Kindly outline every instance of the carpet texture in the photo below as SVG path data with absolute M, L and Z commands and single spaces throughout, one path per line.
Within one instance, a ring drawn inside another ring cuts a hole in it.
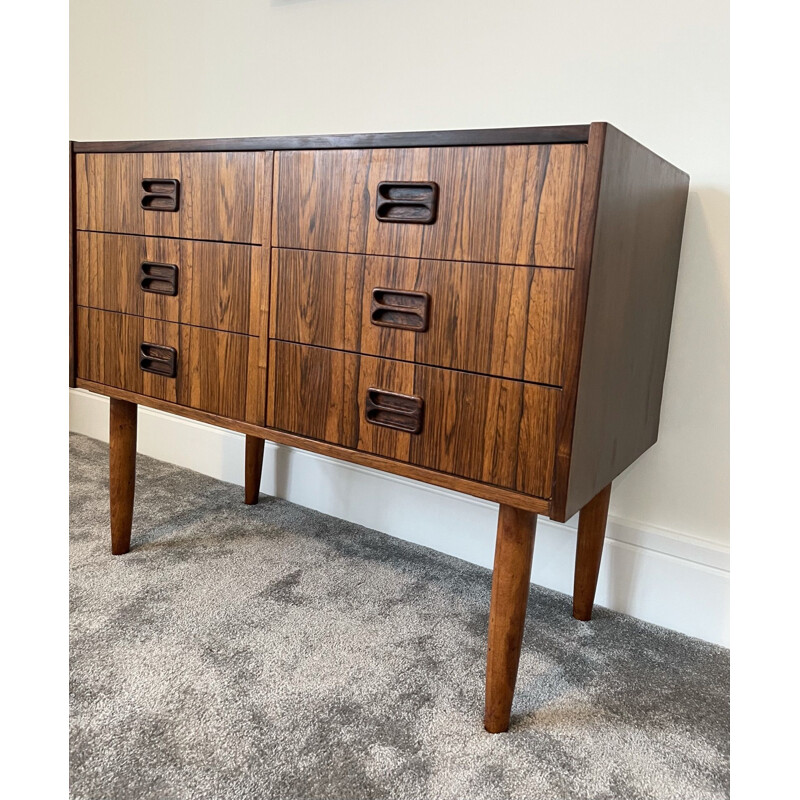
M 244 506 L 242 488 L 139 456 L 132 552 L 119 558 L 109 555 L 107 445 L 74 434 L 71 438 L 71 795 L 74 800 L 305 800 L 424 799 L 481 800 L 594 798 L 685 800 L 728 797 L 728 651 L 600 608 L 591 624 L 573 621 L 568 596 L 532 587 L 510 733 L 492 736 L 482 729 L 485 656 L 491 573 L 481 567 L 279 500 L 263 497 L 257 507 Z

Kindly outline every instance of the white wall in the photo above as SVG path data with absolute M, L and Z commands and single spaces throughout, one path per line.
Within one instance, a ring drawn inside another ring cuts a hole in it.
M 212 137 L 561 124 L 608 120 L 692 175 L 659 442 L 614 483 L 610 513 L 621 524 L 635 530 L 658 530 L 708 543 L 711 552 L 729 544 L 728 287 L 728 12 L 725 0 L 650 2 L 639 0 L 577 0 L 568 4 L 537 0 L 230 0 L 224 3 L 207 0 L 71 0 L 71 138 L 79 140 Z

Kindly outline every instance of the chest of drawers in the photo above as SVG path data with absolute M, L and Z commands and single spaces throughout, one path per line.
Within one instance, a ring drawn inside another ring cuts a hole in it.
M 123 555 L 130 547 L 135 465 L 137 405 L 143 404 L 245 433 L 245 502 L 257 502 L 264 440 L 295 446 L 477 496 L 500 503 L 489 630 L 485 724 L 491 732 L 507 730 L 522 638 L 537 514 L 563 521 L 580 511 L 574 616 L 589 620 L 596 586 L 612 480 L 656 441 L 689 177 L 605 122 L 585 126 L 319 137 L 90 143 L 71 143 L 70 384 L 110 396 L 110 476 L 112 552 Z

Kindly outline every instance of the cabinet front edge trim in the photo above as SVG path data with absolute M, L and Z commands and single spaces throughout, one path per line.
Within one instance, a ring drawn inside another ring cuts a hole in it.
M 493 502 L 500 503 L 539 514 L 549 515 L 550 503 L 545 499 L 442 473 L 316 440 L 310 439 L 254 424 L 235 420 L 128 391 L 78 378 L 76 382 L 78 388 L 106 396 L 124 400 L 208 424 L 261 438 L 265 440 L 391 473 L 466 494 Z
M 249 151 L 274 150 L 336 149 L 367 149 L 417 147 L 555 144 L 576 144 L 588 142 L 589 125 L 552 126 L 410 132 L 403 132 L 228 138 L 118 141 L 92 141 L 74 142 L 74 153 Z

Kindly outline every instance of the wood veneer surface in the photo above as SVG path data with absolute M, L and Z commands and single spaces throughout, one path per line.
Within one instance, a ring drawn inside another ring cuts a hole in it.
M 301 436 L 316 439 L 546 498 L 552 483 L 552 462 L 559 391 L 555 388 L 319 348 L 274 341 L 270 349 L 270 382 L 266 425 Z M 366 394 L 370 388 L 422 398 L 424 422 L 420 435 L 370 424 L 365 417 Z
M 78 376 L 88 381 L 115 387 L 239 420 L 246 420 L 247 380 L 247 364 L 251 348 L 257 347 L 257 341 L 251 337 L 118 313 L 82 308 L 78 309 Z M 177 375 L 173 378 L 144 371 L 140 367 L 140 347 L 143 342 L 176 349 Z
M 251 264 L 255 270 L 260 267 L 261 249 L 243 245 L 78 231 L 76 235 L 76 253 L 77 301 L 79 305 L 245 334 L 249 332 Z M 177 294 L 173 296 L 143 291 L 140 282 L 140 270 L 144 262 L 172 265 L 177 268 Z
M 256 186 L 267 161 L 271 160 L 273 154 L 244 152 L 236 153 L 78 153 L 75 157 L 76 203 L 75 224 L 78 229 L 85 230 L 260 244 L 263 229 L 259 211 L 260 198 L 256 198 Z M 148 179 L 179 180 L 178 208 L 175 212 L 146 210 L 141 207 L 142 181 Z
M 273 338 L 450 368 L 553 385 L 561 384 L 566 316 L 572 282 L 571 270 L 353 255 L 311 251 L 274 249 L 271 333 Z M 375 289 L 411 291 L 429 295 L 428 329 L 423 331 L 376 325 L 369 318 Z
M 586 145 L 542 145 L 532 146 L 297 151 L 276 153 L 273 240 L 275 246 L 342 252 L 512 264 L 572 267 L 575 259 L 582 178 L 586 154 Z M 380 221 L 374 216 L 379 182 L 435 182 L 439 188 L 436 218 L 432 225 Z

